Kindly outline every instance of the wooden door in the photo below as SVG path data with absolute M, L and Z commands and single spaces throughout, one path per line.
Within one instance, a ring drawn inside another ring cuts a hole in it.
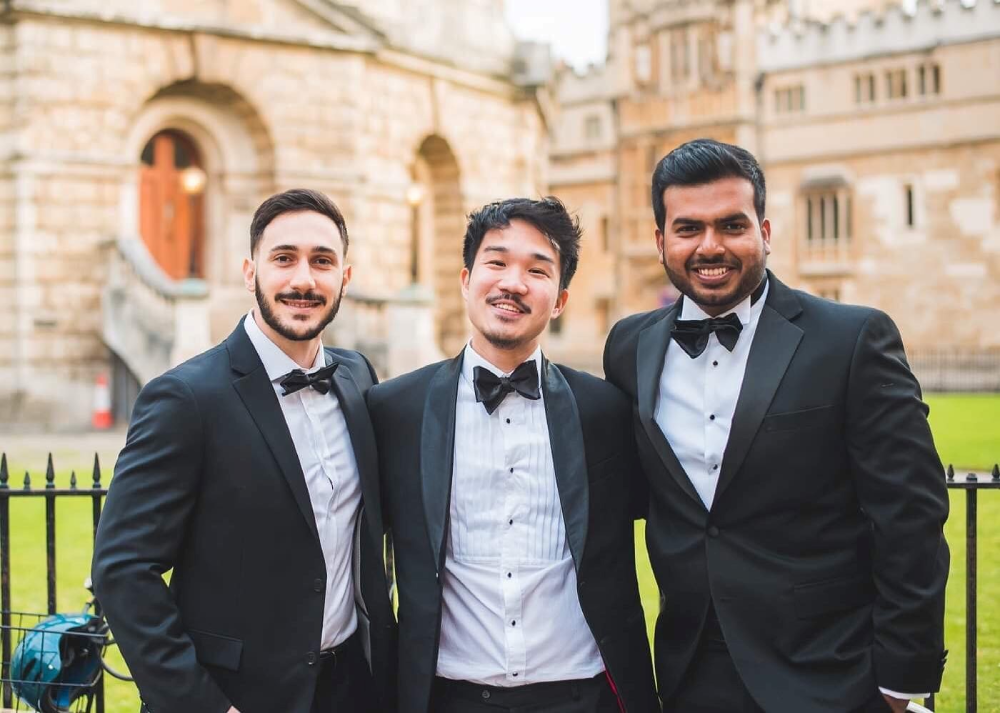
M 202 212 L 203 192 L 189 193 L 183 189 L 181 179 L 183 170 L 192 166 L 200 169 L 198 156 L 191 141 L 178 132 L 164 131 L 153 137 L 143 150 L 140 174 L 140 233 L 150 253 L 163 270 L 174 279 L 203 276 L 201 255 L 203 220 Z

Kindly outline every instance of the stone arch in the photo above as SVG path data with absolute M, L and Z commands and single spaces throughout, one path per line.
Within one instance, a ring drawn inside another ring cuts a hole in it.
M 124 172 L 119 211 L 119 231 L 123 236 L 139 236 L 139 177 L 140 156 L 148 141 L 160 132 L 173 131 L 188 137 L 197 148 L 207 178 L 204 195 L 205 242 L 203 248 L 204 276 L 210 287 L 237 286 L 241 283 L 238 270 L 233 267 L 247 250 L 247 231 L 253 210 L 261 200 L 274 190 L 274 148 L 268 131 L 259 114 L 239 93 L 224 85 L 185 81 L 162 88 L 146 101 L 137 114 L 125 139 L 122 154 L 136 169 Z
M 462 241 L 465 229 L 465 211 L 459 163 L 447 140 L 436 133 L 423 138 L 416 151 L 412 172 L 417 192 L 413 214 L 414 228 L 411 254 L 416 263 L 414 274 L 416 281 L 430 288 L 434 296 L 435 329 L 439 346 L 445 354 L 453 354 L 460 350 L 466 338 L 467 330 L 464 306 L 459 285 L 459 275 L 462 268 Z

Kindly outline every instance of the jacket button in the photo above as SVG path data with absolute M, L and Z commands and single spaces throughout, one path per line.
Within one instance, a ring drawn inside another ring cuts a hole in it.
M 491 694 L 489 690 L 482 690 L 481 695 L 482 699 L 487 700 L 491 698 Z
M 314 590 L 317 592 L 323 592 L 325 587 L 324 586 L 324 582 L 321 578 L 314 579 Z
M 713 538 L 718 537 L 720 531 L 717 526 L 712 525 L 708 527 L 707 532 L 709 536 Z
M 318 657 L 315 652 L 309 652 L 306 656 L 306 663 L 311 666 L 317 664 Z

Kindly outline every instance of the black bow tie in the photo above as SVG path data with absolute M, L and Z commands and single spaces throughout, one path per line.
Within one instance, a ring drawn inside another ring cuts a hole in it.
M 280 379 L 279 385 L 283 387 L 283 395 L 287 395 L 309 386 L 323 394 L 327 394 L 331 387 L 330 379 L 340 363 L 335 362 L 307 375 L 302 369 L 294 369 Z
M 533 359 L 519 365 L 509 376 L 497 376 L 487 369 L 479 366 L 474 367 L 474 386 L 477 402 L 482 402 L 488 414 L 492 414 L 496 410 L 507 394 L 515 391 L 528 399 L 535 400 L 540 398 L 537 367 L 536 363 Z
M 742 329 L 742 324 L 739 318 L 734 312 L 726 316 L 699 320 L 680 320 L 676 321 L 670 335 L 677 343 L 692 359 L 701 355 L 707 347 L 710 335 L 715 333 L 720 343 L 730 352 L 734 349 Z

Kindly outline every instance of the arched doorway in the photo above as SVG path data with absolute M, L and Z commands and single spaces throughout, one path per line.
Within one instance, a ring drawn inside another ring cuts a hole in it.
M 465 221 L 458 163 L 447 141 L 440 136 L 432 135 L 423 140 L 418 150 L 412 172 L 413 179 L 418 189 L 408 198 L 413 207 L 412 218 L 414 225 L 411 254 L 411 274 L 414 280 L 432 289 L 435 300 L 435 327 L 438 344 L 445 354 L 454 354 L 461 348 L 467 337 L 467 327 L 459 283 L 459 276 L 462 266 L 462 245 L 465 229 Z
M 198 278 L 204 277 L 203 253 L 205 228 L 204 209 L 204 192 L 207 180 L 200 153 L 192 139 L 182 132 L 171 129 L 158 132 L 145 145 L 141 154 L 139 189 L 140 208 L 139 212 L 140 234 L 150 253 L 166 274 L 175 279 Z

